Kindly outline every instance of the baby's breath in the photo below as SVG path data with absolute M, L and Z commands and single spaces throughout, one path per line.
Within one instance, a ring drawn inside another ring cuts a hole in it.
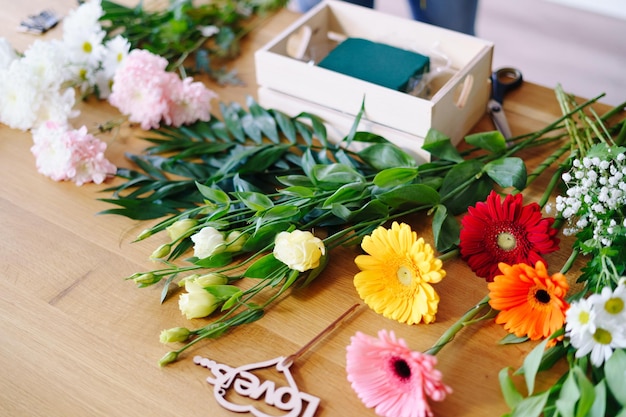
M 616 237 L 624 234 L 626 222 L 623 208 L 626 201 L 626 163 L 625 148 L 602 143 L 592 147 L 587 155 L 573 161 L 571 170 L 563 174 L 562 178 L 567 188 L 565 195 L 556 197 L 556 209 L 568 222 L 568 227 L 564 228 L 564 234 L 575 234 L 589 228 L 592 234 L 584 243 L 588 253 L 592 248 L 600 249 L 612 246 Z

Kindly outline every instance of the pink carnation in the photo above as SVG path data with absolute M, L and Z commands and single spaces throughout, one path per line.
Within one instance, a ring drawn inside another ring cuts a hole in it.
M 58 124 L 49 120 L 32 133 L 34 143 L 31 150 L 36 159 L 36 166 L 40 173 L 56 181 L 71 180 L 79 186 L 87 182 L 102 183 L 108 175 L 114 175 L 117 168 L 105 158 L 104 153 L 106 149 L 106 144 L 88 133 L 85 126 L 75 130 L 69 130 L 67 125 Z
M 109 98 L 109 102 L 120 110 L 122 114 L 128 115 L 131 122 L 140 123 L 142 129 L 147 130 L 154 128 L 158 128 L 161 122 L 178 127 L 183 124 L 192 123 L 199 120 L 206 121 L 210 119 L 210 100 L 217 95 L 199 82 L 192 82 L 192 78 L 187 78 L 183 81 L 176 74 L 166 71 L 167 60 L 146 50 L 135 49 L 130 52 L 116 72 L 113 81 L 112 92 Z
M 187 77 L 180 83 L 181 87 L 178 91 L 179 95 L 176 100 L 172 103 L 169 116 L 172 125 L 179 126 L 186 124 L 193 123 L 197 121 L 206 121 L 210 120 L 211 114 L 211 107 L 210 100 L 217 98 L 217 94 L 206 88 L 201 82 L 193 82 L 192 77 Z

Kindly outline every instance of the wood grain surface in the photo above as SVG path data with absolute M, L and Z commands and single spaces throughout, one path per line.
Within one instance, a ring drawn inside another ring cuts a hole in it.
M 159 304 L 160 287 L 139 289 L 123 278 L 135 272 L 156 267 L 148 258 L 164 237 L 159 236 L 136 244 L 130 241 L 147 225 L 120 217 L 96 214 L 110 206 L 97 200 L 106 196 L 105 185 L 57 183 L 37 173 L 31 149 L 31 134 L 2 126 L 0 133 L 0 321 L 0 416 L 197 416 L 210 417 L 236 415 L 221 408 L 213 398 L 212 387 L 204 381 L 209 371 L 192 363 L 193 355 L 201 355 L 234 367 L 294 353 L 352 305 L 360 301 L 353 285 L 355 249 L 342 248 L 333 252 L 327 269 L 309 288 L 296 290 L 269 309 L 264 319 L 235 330 L 219 339 L 196 345 L 170 366 L 159 368 L 156 361 L 170 349 L 159 342 L 160 330 L 177 326 L 200 327 L 206 320 L 187 321 L 180 313 L 175 297 Z M 435 287 L 442 298 L 435 324 L 408 326 L 386 319 L 363 306 L 304 355 L 291 368 L 300 389 L 322 400 L 316 416 L 375 416 L 374 412 L 364 407 L 351 388 L 345 375 L 345 348 L 357 330 L 374 336 L 381 329 L 393 330 L 415 350 L 427 350 L 449 326 L 488 292 L 484 281 L 475 276 L 460 259 L 446 262 L 447 277 Z M 518 367 L 535 344 L 496 345 L 505 334 L 503 327 L 487 322 L 468 328 L 438 354 L 439 368 L 454 392 L 443 402 L 431 404 L 437 416 L 498 416 L 508 411 L 499 391 L 498 373 L 504 366 Z M 508 96 L 504 107 L 514 134 L 538 130 L 561 115 L 553 90 L 528 83 Z M 225 102 L 245 103 L 245 98 L 256 93 L 253 52 L 294 21 L 298 15 L 285 11 L 262 22 L 245 41 L 241 58 L 233 64 L 247 86 L 221 88 L 205 80 Z M 7 38 L 21 51 L 38 38 L 14 31 L 21 18 L 47 7 L 64 14 L 77 4 L 71 0 L 44 0 L 18 1 L 1 0 L 0 36 Z M 116 135 L 104 136 L 109 146 L 106 156 L 117 166 L 128 166 L 123 152 L 139 152 L 147 144 L 138 138 L 140 132 L 126 127 Z M 115 108 L 91 98 L 80 105 L 81 115 L 72 124 L 93 127 L 118 115 Z M 416 216 L 404 220 L 431 242 L 429 218 Z M 525 192 L 526 201 L 539 199 L 547 180 L 546 175 Z M 551 265 L 562 265 L 569 253 L 567 239 L 562 250 L 547 257 Z M 530 167 L 539 163 L 548 153 L 536 150 L 523 154 Z M 473 130 L 494 130 L 487 116 Z M 45 35 L 44 40 L 60 36 L 60 27 Z

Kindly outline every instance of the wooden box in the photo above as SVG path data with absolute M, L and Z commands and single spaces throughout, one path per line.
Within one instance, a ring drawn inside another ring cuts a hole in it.
M 490 94 L 490 79 L 493 43 L 479 38 L 336 0 L 325 0 L 305 14 L 275 38 L 255 53 L 256 76 L 259 87 L 259 101 L 262 106 L 276 108 L 292 115 L 307 110 L 325 118 L 342 129 L 351 125 L 362 104 L 365 108 L 366 126 L 390 140 L 395 141 L 389 134 L 399 138 L 405 148 L 409 147 L 418 153 L 423 139 L 431 127 L 449 135 L 456 144 L 484 114 Z M 444 67 L 448 70 L 435 74 L 429 84 L 431 94 L 424 98 L 377 85 L 317 66 L 320 61 L 345 37 L 362 38 L 427 55 L 431 58 L 431 70 Z M 301 39 L 311 38 L 307 43 Z

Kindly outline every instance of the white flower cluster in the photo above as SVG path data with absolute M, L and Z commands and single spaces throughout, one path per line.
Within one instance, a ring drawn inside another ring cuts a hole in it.
M 598 145 L 602 151 L 597 152 L 590 151 L 590 155 L 573 161 L 573 167 L 571 171 L 563 174 L 562 178 L 568 188 L 565 196 L 557 196 L 556 201 L 556 209 L 564 218 L 568 220 L 571 227 L 564 229 L 565 234 L 574 234 L 583 229 L 591 227 L 593 231 L 592 239 L 595 247 L 610 247 L 615 236 L 623 232 L 626 228 L 626 222 L 624 208 L 626 201 L 626 156 L 623 148 Z
M 610 358 L 615 349 L 626 348 L 626 337 L 624 324 L 626 320 L 626 285 L 623 277 L 615 290 L 605 286 L 601 293 L 593 294 L 587 298 L 573 302 L 566 313 L 566 334 L 570 339 L 572 346 L 577 349 L 575 356 L 579 358 L 590 354 L 591 361 L 595 366 L 599 367 Z
M 84 95 L 95 92 L 103 99 L 109 96 L 111 88 L 111 81 L 117 67 L 128 53 L 131 46 L 127 40 L 119 36 L 103 44 L 105 33 L 98 20 L 103 15 L 100 0 L 84 3 L 69 13 L 63 22 L 63 39 L 45 41 L 37 40 L 19 57 L 5 39 L 0 39 L 0 116 L 0 122 L 17 129 L 26 130 L 36 128 L 47 121 L 64 124 L 69 118 L 77 116 L 78 112 L 74 109 L 76 87 Z

